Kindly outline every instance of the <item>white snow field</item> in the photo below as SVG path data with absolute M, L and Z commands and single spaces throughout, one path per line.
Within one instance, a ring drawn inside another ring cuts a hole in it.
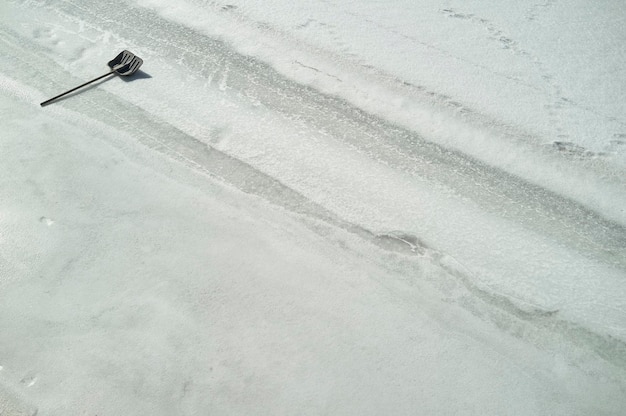
M 455 1 L 205 0 L 2 0 L 0 14 L 0 415 L 625 415 L 626 408 L 626 5 L 620 0 Z M 106 63 L 125 48 L 144 59 L 142 70 L 130 78 L 111 77 L 41 108 L 42 101 L 108 71 Z

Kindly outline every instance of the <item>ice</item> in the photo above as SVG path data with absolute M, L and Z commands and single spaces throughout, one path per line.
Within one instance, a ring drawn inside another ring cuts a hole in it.
M 9 1 L 0 6 L 0 113 L 3 119 L 0 146 L 0 413 L 17 414 L 533 414 L 620 414 L 624 407 L 626 356 L 626 215 L 623 77 L 623 10 L 617 1 L 590 9 L 581 2 L 543 4 L 421 1 L 297 2 L 130 1 L 121 3 Z M 140 76 L 103 81 L 41 109 L 39 102 L 105 72 L 107 62 L 125 48 L 145 59 Z

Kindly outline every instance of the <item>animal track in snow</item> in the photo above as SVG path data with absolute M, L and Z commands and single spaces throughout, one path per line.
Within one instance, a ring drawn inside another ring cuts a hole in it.
M 40 41 L 44 44 L 48 44 L 54 46 L 56 46 L 64 43 L 59 38 L 58 34 L 54 29 L 48 28 L 38 28 L 32 31 L 32 37 Z
M 227 4 L 222 6 L 221 7 L 221 11 L 229 11 L 237 9 L 237 6 L 235 5 Z
M 37 382 L 38 378 L 35 374 L 26 374 L 19 382 L 27 387 L 32 387 Z
M 612 140 L 610 140 L 606 150 L 610 153 L 622 153 L 626 152 L 626 134 L 614 134 Z
M 487 19 L 479 17 L 470 13 L 461 13 L 453 9 L 442 9 L 441 12 L 451 18 L 466 20 L 479 25 L 483 27 L 489 35 L 488 38 L 498 43 L 501 48 L 508 50 L 515 55 L 523 58 L 532 67 L 534 67 L 548 88 L 547 93 L 549 102 L 545 105 L 549 110 L 551 124 L 555 127 L 556 131 L 560 133 L 564 131 L 561 114 L 566 105 L 573 106 L 577 104 L 564 96 L 563 89 L 555 79 L 554 75 L 549 73 L 541 59 L 537 56 L 525 49 L 520 43 L 509 36 L 500 28 L 494 23 Z M 554 1 L 549 1 L 545 3 L 546 8 L 551 5 Z
M 39 220 L 40 222 L 45 224 L 48 226 L 52 226 L 55 222 L 55 221 L 51 219 L 44 216 L 43 216 L 39 218 Z
M 517 54 L 526 55 L 530 55 L 519 47 L 518 43 L 504 33 L 504 31 L 497 27 L 495 24 L 488 20 L 471 14 L 460 13 L 453 9 L 443 9 L 440 11 L 449 17 L 469 21 L 481 25 L 489 34 L 491 39 L 497 41 L 503 49 L 513 49 Z
M 526 11 L 525 18 L 530 21 L 533 21 L 537 19 L 541 13 L 541 12 L 546 10 L 554 4 L 557 0 L 548 0 L 541 3 L 536 4 L 531 7 Z

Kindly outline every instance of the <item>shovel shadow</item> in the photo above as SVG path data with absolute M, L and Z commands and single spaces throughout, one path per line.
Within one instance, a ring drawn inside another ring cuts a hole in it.
M 149 74 L 139 69 L 134 73 L 130 75 L 126 76 L 120 76 L 121 79 L 125 82 L 129 82 L 140 79 L 148 79 L 153 77 Z

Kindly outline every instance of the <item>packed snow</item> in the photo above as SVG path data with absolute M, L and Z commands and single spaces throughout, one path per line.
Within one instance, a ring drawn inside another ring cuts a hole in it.
M 197 414 L 466 415 L 621 415 L 626 407 L 626 55 L 626 9 L 621 1 L 554 0 L 531 2 L 468 0 L 257 1 L 151 0 L 100 2 L 93 0 L 5 0 L 0 6 L 0 415 L 193 415 Z M 137 75 L 105 79 L 42 108 L 40 102 L 108 71 L 106 63 L 125 48 L 145 60 Z

